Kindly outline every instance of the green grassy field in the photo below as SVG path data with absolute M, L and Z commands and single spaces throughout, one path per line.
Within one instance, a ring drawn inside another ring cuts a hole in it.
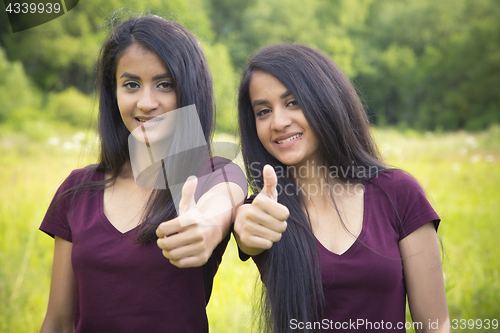
M 500 126 L 493 126 L 490 130 L 478 133 L 419 133 L 412 131 L 399 132 L 391 129 L 376 129 L 374 133 L 384 158 L 390 164 L 408 171 L 419 180 L 442 220 L 439 233 L 444 249 L 443 260 L 450 317 L 457 320 L 500 319 L 500 287 L 499 248 L 500 229 L 497 219 L 500 213 Z M 68 131 L 60 137 L 35 141 L 23 135 L 6 134 L 0 131 L 0 301 L 0 332 L 35 332 L 39 330 L 46 308 L 49 289 L 53 242 L 51 238 L 38 231 L 39 224 L 56 189 L 72 169 L 95 162 L 95 151 L 81 151 L 82 133 L 74 135 Z M 211 332 L 250 332 L 254 320 L 252 316 L 254 289 L 258 281 L 257 271 L 251 261 L 243 263 L 238 260 L 235 242 L 231 241 L 217 276 L 208 310 Z M 458 329 L 453 331 L 494 332 L 475 328 Z

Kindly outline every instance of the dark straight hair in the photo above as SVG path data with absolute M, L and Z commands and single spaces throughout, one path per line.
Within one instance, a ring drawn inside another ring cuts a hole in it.
M 101 182 L 83 182 L 69 191 L 75 193 L 85 188 L 101 189 L 105 186 L 111 186 L 116 180 L 126 162 L 130 160 L 128 144 L 128 137 L 130 133 L 124 124 L 117 103 L 117 92 L 116 72 L 119 59 L 130 46 L 136 44 L 156 54 L 167 69 L 172 78 L 175 89 L 178 108 L 195 104 L 205 140 L 209 146 L 215 126 L 215 107 L 212 80 L 205 57 L 200 44 L 192 34 L 180 24 L 150 15 L 148 16 L 131 18 L 118 25 L 112 30 L 101 49 L 97 67 L 96 89 L 99 96 L 99 114 L 98 133 L 100 141 L 100 154 L 97 166 L 89 169 L 89 175 L 94 169 L 111 174 L 110 178 Z M 171 197 L 170 190 L 154 190 L 147 202 L 141 221 L 138 242 L 147 242 L 156 239 L 156 229 L 159 223 L 176 217 L 177 213 Z M 186 130 L 180 135 L 191 135 Z
M 311 128 L 319 141 L 318 159 L 325 168 L 335 167 L 354 171 L 339 175 L 341 180 L 359 183 L 365 182 L 385 169 L 370 133 L 370 125 L 362 104 L 352 84 L 332 60 L 320 52 L 304 45 L 292 44 L 266 46 L 252 57 L 244 71 L 239 90 L 238 104 L 242 151 L 247 174 L 253 191 L 258 192 L 263 186 L 262 169 L 265 164 L 269 164 L 275 168 L 280 167 L 283 171 L 287 167 L 271 155 L 264 147 L 258 138 L 254 114 L 249 93 L 249 88 L 253 73 L 260 71 L 268 73 L 280 81 L 295 98 Z M 298 193 L 295 181 L 289 174 L 278 178 L 278 186 L 295 190 L 279 193 L 278 201 L 289 208 L 290 214 L 287 230 L 283 234 L 281 240 L 273 245 L 264 255 L 264 260 L 260 270 L 264 286 L 261 304 L 262 316 L 261 325 L 265 331 L 271 331 L 278 333 L 289 331 L 290 320 L 294 319 L 304 322 L 316 322 L 320 320 L 324 301 L 322 285 L 317 256 L 315 239 L 303 197 Z M 260 163 L 260 169 L 255 168 L 255 162 Z

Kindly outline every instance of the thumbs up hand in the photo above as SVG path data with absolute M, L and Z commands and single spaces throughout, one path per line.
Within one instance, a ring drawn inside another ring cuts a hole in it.
M 276 186 L 277 188 L 277 177 L 273 167 L 269 165 L 265 165 L 263 169 L 263 176 L 264 186 L 260 194 L 264 194 L 266 195 L 274 201 L 277 202 L 277 198 L 278 196 Z
M 287 226 L 286 220 L 289 216 L 289 209 L 277 201 L 277 179 L 275 171 L 270 165 L 265 165 L 263 171 L 263 175 L 264 185 L 262 190 L 255 198 L 251 204 L 246 204 L 239 207 L 237 211 L 234 227 L 235 236 L 240 249 L 245 253 L 249 255 L 256 255 L 272 247 L 273 243 L 279 241 Z
M 157 244 L 162 250 L 163 255 L 170 260 L 172 264 L 178 267 L 196 267 L 201 266 L 207 262 L 211 255 L 213 250 L 221 240 L 222 236 L 220 228 L 211 223 L 213 216 L 204 216 L 197 207 L 194 197 L 198 181 L 195 176 L 190 176 L 182 187 L 182 197 L 179 204 L 179 216 L 169 221 L 161 223 L 157 228 L 156 233 L 158 237 Z
M 196 223 L 201 223 L 204 219 L 201 213 L 197 208 L 195 200 L 195 195 L 198 179 L 194 176 L 190 176 L 186 181 L 182 189 L 182 196 L 179 205 L 179 217 L 180 226 L 184 227 Z

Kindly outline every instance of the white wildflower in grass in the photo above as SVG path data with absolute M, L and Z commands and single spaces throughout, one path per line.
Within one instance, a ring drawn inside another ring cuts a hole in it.
M 482 156 L 480 154 L 476 154 L 474 155 L 470 158 L 470 162 L 472 163 L 476 163 L 480 161 Z
M 60 139 L 57 137 L 52 137 L 48 139 L 48 144 L 53 145 L 51 146 L 56 146 L 60 144 Z
M 76 133 L 73 136 L 72 140 L 74 143 L 81 144 L 84 140 L 86 136 L 83 132 L 80 131 Z
M 471 148 L 474 149 L 478 147 L 478 145 L 477 141 L 475 137 L 469 135 L 464 139 L 464 143 Z

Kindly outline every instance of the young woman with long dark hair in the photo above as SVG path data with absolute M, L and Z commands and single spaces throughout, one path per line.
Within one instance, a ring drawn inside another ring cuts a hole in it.
M 55 238 L 52 278 L 48 308 L 41 332 L 209 332 L 205 307 L 210 297 L 213 279 L 228 241 L 233 210 L 246 196 L 247 185 L 243 172 L 234 164 L 207 154 L 195 169 L 193 155 L 185 152 L 191 148 L 209 151 L 215 116 L 211 76 L 200 44 L 182 25 L 153 16 L 130 19 L 115 27 L 103 45 L 98 63 L 99 121 L 100 156 L 98 164 L 73 171 L 59 188 L 39 229 Z M 183 185 L 173 178 L 163 178 L 169 171 L 183 169 L 185 174 L 198 176 L 198 180 L 188 181 Z M 144 171 L 154 178 L 149 187 L 138 184 L 147 182 Z M 194 139 L 195 146 L 186 146 L 186 142 Z M 173 187 L 182 188 L 176 195 Z M 164 150 L 154 152 L 155 145 Z M 147 167 L 133 168 L 145 163 Z
M 277 333 L 294 331 L 309 332 L 336 330 L 344 332 L 373 332 L 388 331 L 405 332 L 406 296 L 417 332 L 449 331 L 443 326 L 448 316 L 439 245 L 436 230 L 440 220 L 416 180 L 401 170 L 390 168 L 382 162 L 370 133 L 369 121 L 355 89 L 336 64 L 322 53 L 303 45 L 286 44 L 266 47 L 253 56 L 244 71 L 239 92 L 239 120 L 243 156 L 252 189 L 257 194 L 238 209 L 234 229 L 242 260 L 252 256 L 259 269 L 264 286 L 261 301 L 263 331 Z

